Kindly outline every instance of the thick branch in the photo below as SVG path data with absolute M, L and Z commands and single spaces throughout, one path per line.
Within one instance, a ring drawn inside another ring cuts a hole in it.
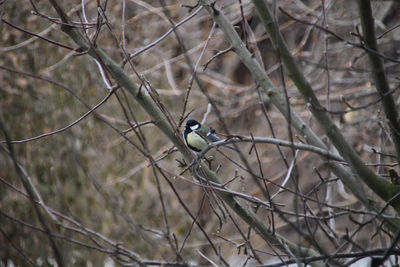
M 229 41 L 233 49 L 251 72 L 255 80 L 265 91 L 271 101 L 287 119 L 289 117 L 285 98 L 283 95 L 273 84 L 262 68 L 253 57 L 251 53 L 247 50 L 245 45 L 241 40 L 234 28 L 226 18 L 222 12 L 217 6 L 211 6 L 206 4 L 205 2 L 207 10 L 213 18 L 219 25 L 220 29 L 224 32 L 226 37 Z M 370 202 L 365 193 L 359 185 L 359 181 L 342 166 L 339 164 L 332 162 L 328 163 L 336 175 L 341 178 L 344 183 L 362 203 L 368 206 Z M 291 109 L 289 109 L 290 114 L 291 124 L 301 135 L 309 143 L 325 150 L 327 149 L 325 145 L 306 123 L 304 122 L 296 112 Z
M 132 80 L 128 76 L 119 65 L 118 65 L 100 49 L 90 45 L 76 29 L 67 25 L 63 25 L 62 29 L 83 51 L 87 51 L 89 55 L 101 62 L 120 86 L 126 89 L 145 110 L 150 116 L 155 125 L 169 138 L 189 162 L 193 161 L 193 156 L 186 148 L 181 138 L 168 123 L 168 121 L 163 113 L 150 97 L 145 90 L 140 90 Z M 288 240 L 270 231 L 262 221 L 258 218 L 256 214 L 236 200 L 233 194 L 220 191 L 218 193 L 223 200 L 247 223 L 252 227 L 269 243 L 275 245 L 285 252 L 287 247 L 295 254 L 299 254 L 302 257 L 315 257 L 320 255 L 312 249 L 300 247 Z M 68 23 L 68 18 L 62 9 L 55 0 L 50 0 L 53 6 L 64 23 Z M 203 163 L 200 168 L 206 173 L 208 179 L 216 183 L 221 184 L 215 173 L 209 170 Z
M 376 88 L 379 93 L 384 96 L 382 101 L 385 113 L 389 123 L 391 135 L 397 154 L 397 159 L 400 163 L 400 125 L 398 121 L 398 115 L 392 94 L 388 94 L 390 89 L 382 59 L 373 53 L 368 53 L 369 61 L 373 71 L 373 76 Z M 378 47 L 376 37 L 374 19 L 372 15 L 371 5 L 369 0 L 358 0 L 358 4 L 364 41 L 366 46 L 372 50 L 378 51 Z
M 290 52 L 268 7 L 265 1 L 254 0 L 253 3 L 274 45 L 278 50 L 285 68 L 288 74 L 302 95 L 309 109 L 319 124 L 341 155 L 349 164 L 355 174 L 359 177 L 378 195 L 384 200 L 387 201 L 396 194 L 397 189 L 382 178 L 376 175 L 373 171 L 368 168 L 354 150 L 346 141 L 344 137 L 333 121 L 332 121 L 322 105 L 319 102 L 313 91 L 311 86 L 306 79 Z M 400 210 L 400 202 L 396 201 L 391 204 L 396 209 L 399 214 Z M 348 187 L 349 186 L 347 182 L 348 178 L 344 177 L 338 175 Z M 370 204 L 365 202 L 360 199 L 365 205 L 370 206 Z M 349 187 L 353 191 L 355 187 Z M 361 187 L 357 183 L 356 187 Z

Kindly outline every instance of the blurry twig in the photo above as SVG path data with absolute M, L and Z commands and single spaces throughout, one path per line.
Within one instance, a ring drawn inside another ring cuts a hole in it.
M 289 180 L 295 167 L 296 160 L 295 159 L 297 158 L 298 150 L 296 150 L 295 153 L 295 155 L 291 163 L 287 172 L 287 174 L 279 189 L 275 194 L 271 196 L 271 200 L 272 200 L 282 192 L 285 190 L 283 189 L 286 185 L 286 184 Z
M 40 38 L 45 36 L 58 26 L 57 24 L 53 24 L 47 28 L 39 33 L 38 33 L 33 37 L 26 40 L 15 45 L 0 48 L 0 52 L 8 52 L 26 46 Z M 81 8 L 81 7 L 82 6 L 78 5 L 74 7 L 66 14 L 72 14 Z M 34 12 L 38 13 L 38 11 L 34 4 L 32 0 L 30 0 L 31 3 L 35 11 Z M 94 0 L 90 0 L 87 2 L 91 2 Z M 3 3 L 2 8 L 4 8 L 4 4 Z M 6 2 L 5 0 L 4 3 Z
M 214 23 L 210 31 L 207 39 L 199 57 L 193 69 L 193 73 L 192 73 L 190 78 L 188 84 L 184 100 L 182 112 L 180 117 L 178 127 L 183 123 L 185 115 L 187 104 L 193 83 L 199 64 L 203 57 L 208 46 L 212 36 L 213 36 L 216 24 Z
M 203 254 L 200 250 L 197 249 L 197 251 L 200 255 L 202 257 L 210 263 L 211 263 L 212 266 L 216 267 L 220 266 L 214 262 L 209 258 Z
M 207 69 L 208 65 L 216 58 L 229 52 L 232 51 L 232 48 L 230 47 L 226 49 L 218 52 L 215 54 L 209 59 L 207 61 L 204 65 L 203 67 L 203 71 Z
M 212 105 L 209 103 L 207 106 L 207 110 L 204 114 L 202 119 L 201 124 L 204 124 L 207 119 L 208 116 L 211 111 Z
M 272 198 L 269 190 L 266 181 L 267 180 L 264 174 L 262 166 L 261 161 L 256 144 L 252 141 L 254 141 L 254 137 L 252 133 L 251 132 L 252 144 L 252 148 L 250 149 L 254 149 L 256 155 L 257 161 L 259 168 L 260 176 L 261 174 L 263 184 L 265 188 L 265 192 L 266 192 L 268 196 L 268 200 L 270 201 L 270 205 L 272 206 L 274 205 L 273 200 L 273 198 Z M 271 219 L 271 224 L 272 232 L 275 233 L 275 220 L 273 210 L 272 212 L 272 208 L 270 213 Z M 249 235 L 250 233 L 250 228 L 249 230 Z
M 399 26 L 400 28 L 400 24 L 399 24 L 392 26 L 392 27 L 385 31 L 376 38 L 378 40 L 385 36 L 385 35 L 398 28 Z
M 194 17 L 201 11 L 203 7 L 201 6 L 190 15 L 184 19 L 180 22 L 176 24 L 169 30 L 166 33 L 156 40 L 149 44 L 144 47 L 141 48 L 137 51 L 129 55 L 129 59 L 131 59 L 142 53 L 147 50 L 153 47 L 159 43 L 163 40 L 170 34 L 175 31 L 176 28 L 188 21 Z M 124 65 L 126 63 L 125 59 L 124 61 Z
M 32 266 L 40 266 L 36 264 L 33 259 L 29 258 L 29 256 L 24 253 L 22 249 L 21 249 L 15 244 L 14 243 L 12 239 L 0 226 L 0 231 L 1 233 L 11 246 L 12 247 Z M 1 215 L 6 216 L 1 210 L 0 211 Z M 6 262 L 8 261 L 6 260 L 5 260 Z M 44 230 L 43 232 L 45 232 Z
M 45 34 L 37 34 L 22 28 L 11 23 L 2 18 L 1 17 L 1 21 L 13 28 L 25 33 L 36 37 L 43 40 L 60 47 L 70 50 L 74 50 L 74 48 L 56 41 L 50 39 L 43 36 Z M 1 48 L 2 52 L 6 52 L 12 49 L 8 48 Z M 20 44 L 19 44 L 18 48 L 23 46 Z M 13 49 L 15 49 L 14 46 Z
M 73 122 L 66 126 L 60 129 L 47 133 L 42 134 L 37 136 L 21 140 L 17 140 L 9 141 L 10 143 L 15 144 L 19 144 L 28 142 L 36 140 L 66 131 L 67 130 L 75 125 L 81 121 L 106 102 L 112 95 L 118 87 L 119 86 L 114 86 L 112 91 L 109 92 L 105 98 L 92 108 L 79 118 Z M 8 141 L 2 140 L 1 139 L 0 143 L 5 143 Z
M 326 108 L 322 108 L 324 109 L 322 110 L 332 114 L 343 114 L 359 110 L 365 109 L 369 107 L 379 103 L 387 96 L 392 94 L 397 90 L 400 88 L 400 86 L 397 86 L 378 98 L 368 103 L 357 107 L 353 107 L 346 99 L 344 96 L 341 96 L 342 101 L 345 105 L 349 107 L 349 109 L 347 110 L 330 110 Z
M 390 61 L 397 63 L 400 63 L 400 60 L 398 60 L 380 53 L 379 52 L 359 43 L 349 41 L 344 38 L 343 38 L 334 32 L 321 26 L 317 24 L 308 22 L 297 18 L 290 14 L 280 7 L 279 6 L 279 10 L 284 14 L 293 20 L 303 24 L 312 26 L 320 30 L 324 31 L 328 33 L 337 39 L 346 43 L 347 44 L 352 46 L 358 48 L 365 50 L 367 52 L 371 53 L 384 59 Z
M 33 186 L 33 184 L 30 180 L 28 176 L 26 176 L 23 170 L 19 164 L 14 153 L 14 150 L 10 142 L 8 133 L 2 120 L 0 120 L 0 127 L 5 137 L 5 141 L 8 149 L 8 153 L 14 164 L 15 169 L 24 187 L 28 194 L 40 223 L 44 229 L 49 241 L 51 247 L 53 251 L 56 262 L 61 267 L 66 266 L 60 250 L 58 246 L 55 241 L 48 222 L 46 217 L 44 216 L 39 208 L 40 206 L 40 202 L 44 203 L 43 202 L 40 197 L 39 199 L 39 204 L 35 201 L 38 196 L 40 196 Z
M 80 245 L 111 255 L 121 254 L 131 259 L 136 262 L 140 262 L 140 258 L 136 253 L 132 251 L 127 249 L 120 244 L 116 241 L 114 241 L 91 229 L 86 227 L 79 222 L 49 207 L 46 208 L 54 215 L 60 218 L 56 221 L 63 229 L 77 233 L 90 239 L 96 246 L 91 246 L 87 244 L 80 243 L 70 239 L 68 240 L 74 243 Z M 0 181 L 5 184 L 9 187 L 14 191 L 28 199 L 32 199 L 29 194 L 27 194 L 20 189 L 9 183 L 4 179 L 0 175 Z M 113 247 L 112 249 L 105 249 L 95 238 L 103 241 L 107 244 Z M 23 222 L 19 221 L 17 222 L 25 226 L 30 227 L 30 226 Z M 38 200 L 32 200 L 39 205 L 42 205 Z M 41 229 L 37 229 L 37 230 L 45 233 L 45 230 Z M 58 235 L 52 234 L 56 238 L 60 237 Z M 0 211 L 1 214 L 6 216 L 1 210 Z M 68 222 L 66 223 L 62 223 L 61 220 Z M 13 219 L 9 215 L 9 219 Z

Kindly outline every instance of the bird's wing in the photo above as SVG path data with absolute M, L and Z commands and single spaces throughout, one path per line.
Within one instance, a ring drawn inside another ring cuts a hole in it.
M 217 136 L 213 134 L 212 134 L 210 129 L 206 127 L 207 128 L 202 127 L 202 128 L 194 132 L 198 133 L 198 137 L 199 136 L 205 140 L 207 143 L 208 141 L 215 142 L 222 140 Z M 227 145 L 224 145 L 222 146 L 228 148 L 237 152 L 239 152 L 240 151 L 231 146 Z
M 220 140 L 221 139 L 217 136 L 211 133 L 207 133 L 209 134 L 206 134 L 206 138 L 212 142 L 215 142 Z
M 202 125 L 202 127 L 196 131 L 202 136 L 205 137 L 208 141 L 215 142 L 220 140 L 220 138 L 212 133 L 212 131 L 206 126 Z

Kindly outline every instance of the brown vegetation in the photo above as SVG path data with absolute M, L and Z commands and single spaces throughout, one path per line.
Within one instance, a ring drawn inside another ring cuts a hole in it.
M 397 173 L 400 156 L 400 128 L 398 118 L 400 4 L 395 1 L 217 1 L 92 1 L 33 1 L 29 4 L 21 1 L 0 1 L 0 149 L 0 266 L 12 263 L 18 265 L 101 266 L 111 262 L 130 266 L 175 265 L 284 266 L 289 263 L 321 265 L 345 265 L 370 257 L 377 267 L 383 259 L 394 265 L 398 254 L 400 195 Z M 240 149 L 240 153 L 214 146 L 199 155 L 187 150 L 182 139 L 183 126 L 188 118 L 204 121 L 223 139 Z

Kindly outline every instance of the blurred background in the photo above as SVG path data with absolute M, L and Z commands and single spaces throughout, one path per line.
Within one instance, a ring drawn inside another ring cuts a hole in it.
M 154 124 L 132 96 L 120 89 L 95 111 L 64 131 L 34 140 L 27 139 L 64 128 L 77 120 L 106 97 L 109 92 L 96 62 L 89 56 L 40 39 L 37 35 L 73 48 L 77 47 L 54 21 L 58 16 L 48 1 L 32 1 L 37 10 L 25 1 L 2 1 L 1 6 L 0 47 L 0 116 L 11 141 L 27 140 L 13 145 L 16 160 L 26 172 L 47 207 L 59 213 L 54 220 L 42 207 L 49 226 L 64 257 L 70 266 L 94 266 L 123 264 L 128 257 L 112 256 L 119 244 L 146 259 L 162 262 L 180 261 L 173 249 L 175 245 L 185 263 L 196 265 L 208 265 L 219 260 L 207 239 L 182 205 L 182 201 L 196 218 L 218 251 L 231 266 L 279 263 L 279 253 L 201 186 L 181 164 L 183 157 L 179 152 L 171 152 L 173 145 Z M 264 91 L 257 87 L 251 75 L 232 50 L 213 58 L 218 53 L 231 47 L 205 10 L 183 5 L 195 5 L 196 1 L 95 1 L 85 0 L 59 3 L 77 25 L 86 20 L 92 27 L 86 32 L 93 37 L 99 13 L 98 3 L 104 10 L 105 22 L 98 33 L 96 44 L 126 71 L 137 84 L 147 82 L 158 94 L 157 98 L 168 111 L 181 135 L 186 118 L 203 120 L 222 137 L 230 134 L 291 140 L 290 132 L 295 142 L 305 142 L 270 103 Z M 286 1 L 268 1 L 289 47 L 321 102 L 329 107 L 333 119 L 362 158 L 375 172 L 387 177 L 388 169 L 397 169 L 393 149 L 380 103 L 372 103 L 380 98 L 374 87 L 366 53 L 313 26 L 294 21 L 280 11 L 278 7 L 304 21 L 322 26 L 351 42 L 359 42 L 359 17 L 355 1 Z M 328 253 L 358 251 L 388 246 L 389 236 L 380 227 L 380 221 L 375 220 L 330 171 L 320 156 L 306 151 L 298 151 L 296 158 L 296 182 L 285 179 L 294 154 L 294 150 L 269 144 L 258 144 L 255 149 L 250 143 L 239 143 L 239 147 L 253 172 L 264 177 L 268 192 L 273 195 L 283 188 L 274 200 L 280 211 L 273 214 L 267 209 L 248 201 L 240 200 L 256 212 L 269 228 L 303 246 L 312 246 L 307 238 L 296 233 L 296 227 L 305 230 Z M 1 266 L 28 265 L 27 257 L 40 266 L 56 265 L 49 242 L 45 234 L 37 229 L 42 227 L 12 162 L 2 131 L 0 157 L 0 258 L 4 260 Z M 290 103 L 306 122 L 326 141 L 292 82 L 281 67 L 279 57 L 250 1 L 217 1 L 257 61 L 262 60 L 264 69 L 277 87 L 287 93 Z M 222 148 L 206 154 L 212 157 L 211 166 L 231 190 L 268 202 L 255 184 L 237 153 Z M 400 23 L 400 4 L 396 1 L 372 1 L 380 51 L 388 57 L 399 58 L 399 29 L 388 30 Z M 140 128 L 146 139 L 146 147 L 161 168 L 155 172 L 147 159 L 133 144 L 140 146 L 141 141 L 131 128 L 138 122 L 144 124 Z M 398 86 L 399 64 L 387 61 L 385 66 L 392 89 Z M 173 32 L 161 39 L 172 27 L 170 18 L 176 24 L 181 44 Z M 122 47 L 130 55 L 135 71 L 125 61 Z M 251 241 L 252 253 L 244 243 L 244 235 Z M 193 79 L 193 66 L 203 88 Z M 349 108 L 364 106 L 361 110 L 345 113 Z M 221 127 L 221 119 L 226 124 L 229 134 Z M 398 105 L 399 95 L 396 90 L 393 94 Z M 169 244 L 166 232 L 176 244 Z M 210 99 L 218 109 L 210 108 Z M 192 61 L 190 68 L 184 54 Z M 153 47 L 148 45 L 160 39 Z

